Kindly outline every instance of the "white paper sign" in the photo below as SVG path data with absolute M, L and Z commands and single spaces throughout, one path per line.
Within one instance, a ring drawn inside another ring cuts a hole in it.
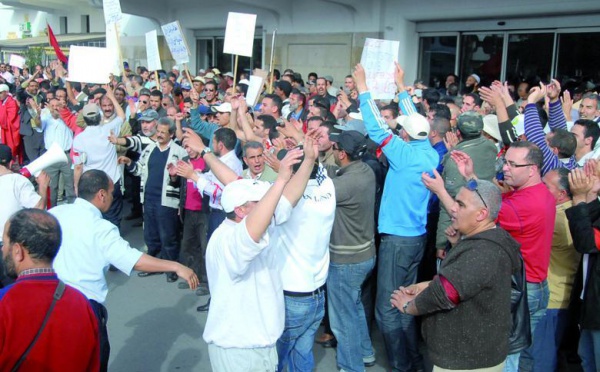
M 246 97 L 246 102 L 248 106 L 253 107 L 256 105 L 259 96 L 262 90 L 263 86 L 264 79 L 262 77 L 255 75 L 251 75 L 249 80 L 250 82 L 247 92 Z
M 163 31 L 164 36 L 172 55 L 175 60 L 177 64 L 189 63 L 189 53 L 186 41 L 184 36 L 180 25 L 178 21 L 175 21 L 168 24 L 161 26 Z
M 20 69 L 23 69 L 25 65 L 26 61 L 27 60 L 23 57 L 19 55 L 13 54 L 10 55 L 9 64 L 11 66 L 16 67 Z
M 381 99 L 388 100 L 394 98 L 396 91 L 396 87 L 394 79 L 395 63 L 398 59 L 399 41 L 375 39 L 367 38 L 362 52 L 361 63 L 364 68 L 366 73 L 367 85 L 371 94 L 373 99 Z
M 119 22 L 123 17 L 120 4 L 120 0 L 103 0 L 103 5 L 105 21 L 105 25 L 110 25 Z
M 105 62 L 110 58 L 110 52 L 107 48 L 89 47 L 71 45 L 69 54 L 68 77 L 69 81 L 101 84 L 105 84 L 109 83 L 110 65 Z
M 162 69 L 157 38 L 157 31 L 153 30 L 145 34 L 146 40 L 147 66 L 148 70 L 151 71 L 161 70 Z
M 252 57 L 256 19 L 257 15 L 251 14 L 229 12 L 226 28 L 223 53 Z
M 122 74 L 120 64 L 119 49 L 119 45 L 117 37 L 117 32 L 118 24 L 114 24 L 106 27 L 106 48 L 108 51 L 108 58 L 105 62 L 108 66 L 111 73 L 116 76 L 120 76 Z

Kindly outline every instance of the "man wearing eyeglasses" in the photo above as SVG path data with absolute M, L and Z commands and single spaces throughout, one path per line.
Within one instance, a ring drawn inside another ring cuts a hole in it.
M 422 316 L 422 330 L 434 371 L 465 370 L 499 372 L 503 370 L 509 347 L 508 335 L 512 326 L 511 309 L 511 276 L 521 268 L 518 243 L 503 229 L 496 226 L 495 221 L 501 211 L 502 200 L 500 191 L 492 182 L 472 179 L 461 188 L 455 200 L 444 192 L 444 185 L 440 177 L 432 178 L 424 173 L 423 180 L 426 185 L 440 195 L 440 199 L 452 215 L 452 225 L 445 231 L 453 247 L 443 262 L 438 275 L 432 281 L 418 283 L 405 288 L 401 287 L 392 294 L 391 304 L 402 313 Z
M 542 182 L 541 174 L 543 155 L 540 149 L 533 143 L 526 141 L 519 141 L 512 143 L 505 156 L 503 169 L 504 179 L 502 201 L 502 206 L 497 219 L 499 225 L 510 233 L 513 238 L 521 244 L 521 252 L 525 265 L 528 301 L 530 317 L 530 325 L 532 336 L 539 320 L 545 315 L 549 297 L 549 292 L 547 279 L 556 212 L 555 207 L 555 199 Z M 472 160 L 465 152 L 454 151 L 452 157 L 462 175 L 467 179 L 475 177 Z M 509 355 L 506 362 L 506 371 L 518 371 L 521 353 L 525 354 L 521 360 L 525 368 L 530 368 L 533 361 L 530 351 L 526 350 Z M 447 193 L 444 189 L 439 195 L 437 189 L 436 192 L 442 201 Z M 428 176 L 423 176 L 426 184 Z

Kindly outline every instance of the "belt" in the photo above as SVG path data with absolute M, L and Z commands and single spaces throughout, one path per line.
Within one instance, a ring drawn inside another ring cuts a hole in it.
M 325 284 L 311 292 L 298 292 L 288 291 L 284 290 L 284 294 L 285 296 L 296 297 L 307 297 L 319 294 L 325 292 Z

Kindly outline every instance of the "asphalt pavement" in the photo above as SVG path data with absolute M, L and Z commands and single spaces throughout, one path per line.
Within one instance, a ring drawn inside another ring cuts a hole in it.
M 120 272 L 107 272 L 109 293 L 105 304 L 108 310 L 108 329 L 111 346 L 111 353 L 108 370 L 112 372 L 191 371 L 211 371 L 207 345 L 201 337 L 208 314 L 197 312 L 196 307 L 205 303 L 208 298 L 196 296 L 195 291 L 179 289 L 176 283 L 167 283 L 165 274 L 139 278 L 134 271 L 130 277 Z M 335 357 L 335 349 L 326 349 L 315 343 L 314 352 L 317 371 L 337 371 Z M 122 235 L 134 247 L 144 251 L 142 227 L 132 227 L 132 222 L 123 220 Z M 368 372 L 376 372 L 385 371 L 385 353 L 381 338 L 375 328 L 373 336 L 377 360 L 375 367 L 366 368 Z

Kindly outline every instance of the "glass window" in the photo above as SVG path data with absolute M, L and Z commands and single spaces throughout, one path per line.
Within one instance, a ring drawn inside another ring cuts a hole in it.
M 476 34 L 474 35 L 465 35 L 461 36 L 461 61 L 460 66 L 461 68 L 459 76 L 461 80 L 461 87 L 463 87 L 467 77 L 474 73 L 480 77 L 481 81 L 479 85 L 488 85 L 493 81 L 499 79 L 501 74 L 503 43 L 503 34 Z
M 443 87 L 447 75 L 455 72 L 457 41 L 457 36 L 438 36 L 434 37 L 420 37 L 420 54 L 419 77 L 429 86 L 438 88 Z
M 596 48 L 600 43 L 600 32 L 593 33 L 566 33 L 558 35 L 557 72 L 556 76 L 565 81 L 569 79 L 582 80 L 592 80 L 596 81 L 600 80 L 600 70 L 598 67 L 598 61 L 600 61 L 600 48 Z
M 522 81 L 527 81 L 531 84 L 537 84 L 540 80 L 544 82 L 550 81 L 552 73 L 552 58 L 554 38 L 554 33 L 535 33 L 531 34 L 509 34 L 506 74 L 506 79 L 513 82 Z

